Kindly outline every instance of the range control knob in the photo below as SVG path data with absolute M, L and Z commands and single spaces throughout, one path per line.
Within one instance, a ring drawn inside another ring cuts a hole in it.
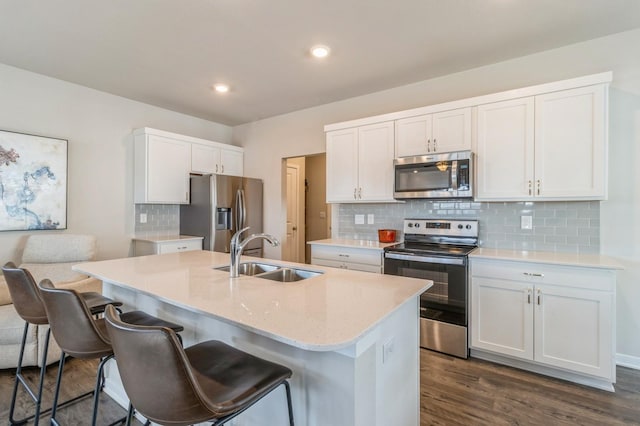
M 417 229 L 418 227 L 419 229 L 420 225 L 419 223 L 415 223 L 414 225 Z
M 470 230 L 472 227 L 469 223 L 467 226 L 466 224 L 466 229 Z
M 458 224 L 458 229 L 463 229 L 463 225 L 462 224 Z
M 413 226 L 413 223 L 408 223 L 407 227 L 408 226 L 410 228 L 414 227 Z

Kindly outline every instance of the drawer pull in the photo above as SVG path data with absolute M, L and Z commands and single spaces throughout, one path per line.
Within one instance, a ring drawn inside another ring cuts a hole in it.
M 527 304 L 531 304 L 531 289 L 527 289 Z
M 544 277 L 544 274 L 538 273 L 533 273 L 525 272 L 523 273 L 525 276 L 538 277 Z
M 351 257 L 347 254 L 338 254 L 339 257 L 347 257 L 345 258 Z
M 537 304 L 540 305 L 541 303 L 541 291 L 539 288 L 537 291 Z

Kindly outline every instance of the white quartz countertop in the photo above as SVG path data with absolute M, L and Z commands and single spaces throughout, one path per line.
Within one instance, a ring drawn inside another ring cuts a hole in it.
M 432 281 L 346 270 L 247 257 L 243 257 L 242 261 L 251 260 L 324 272 L 324 274 L 297 282 L 283 283 L 247 276 L 231 279 L 228 273 L 212 268 L 229 264 L 229 254 L 206 251 L 185 252 L 82 263 L 74 266 L 74 270 L 85 273 L 117 286 L 128 288 L 191 311 L 208 315 L 268 337 L 306 350 L 331 351 L 348 347 L 356 342 L 395 310 L 431 287 Z
M 485 248 L 477 248 L 468 256 L 472 258 L 478 258 L 502 260 L 519 261 L 574 266 L 597 268 L 610 269 L 624 269 L 616 260 L 609 257 L 596 254 L 584 254 L 553 252 L 535 251 L 525 251 Z
M 131 239 L 139 241 L 145 241 L 154 243 L 169 242 L 174 242 L 188 240 L 201 240 L 204 238 L 199 236 L 179 235 L 136 235 Z
M 387 247 L 395 245 L 400 243 L 398 241 L 390 243 L 382 243 L 377 241 L 369 240 L 335 239 L 327 239 L 311 241 L 307 242 L 307 244 L 314 245 L 323 245 L 336 246 L 356 248 L 363 248 L 381 250 Z

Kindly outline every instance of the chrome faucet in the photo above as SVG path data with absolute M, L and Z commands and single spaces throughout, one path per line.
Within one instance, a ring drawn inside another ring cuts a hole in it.
M 271 235 L 266 233 L 252 234 L 240 242 L 240 235 L 251 227 L 245 227 L 234 234 L 231 239 L 230 246 L 230 253 L 231 257 L 230 264 L 230 277 L 235 278 L 239 276 L 238 268 L 239 268 L 241 254 L 246 245 L 251 241 L 255 239 L 260 238 L 267 240 L 271 245 L 275 247 L 279 245 L 279 241 Z

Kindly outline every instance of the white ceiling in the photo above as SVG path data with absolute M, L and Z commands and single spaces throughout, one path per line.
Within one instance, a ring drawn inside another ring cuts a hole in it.
M 235 125 L 431 78 L 618 32 L 640 27 L 640 0 L 236 0 L 0 0 L 0 62 L 150 104 L 229 125 Z M 331 45 L 332 56 L 322 61 L 311 59 L 308 48 L 317 43 Z M 231 84 L 231 92 L 222 96 L 214 93 L 211 87 L 216 81 Z

